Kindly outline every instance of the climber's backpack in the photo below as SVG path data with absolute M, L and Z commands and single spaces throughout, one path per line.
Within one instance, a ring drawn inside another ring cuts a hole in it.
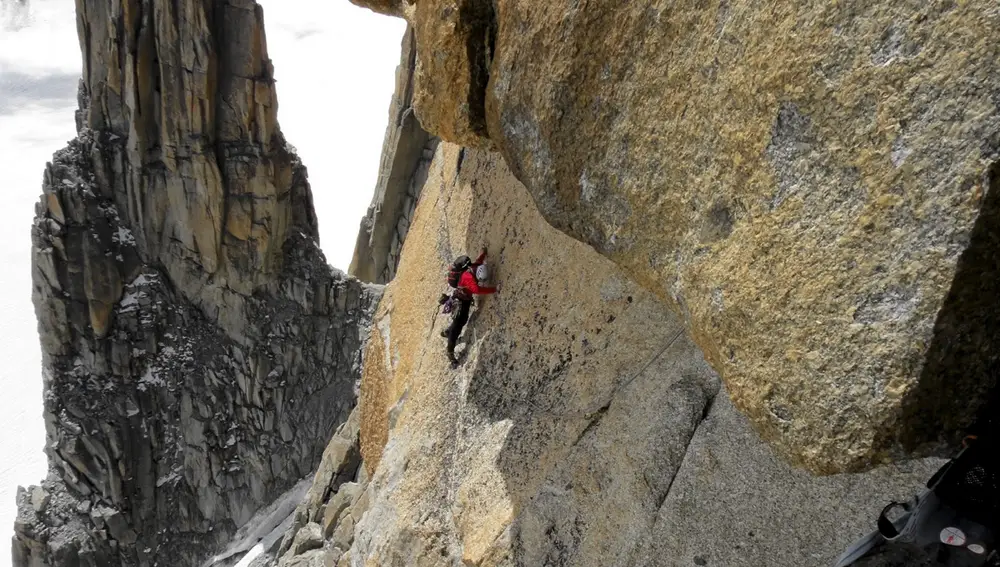
M 845 567 L 861 563 L 861 559 L 889 555 L 896 559 L 905 557 L 906 565 L 942 565 L 958 567 L 977 567 L 1000 565 L 1000 553 L 997 549 L 1000 517 L 1000 449 L 995 442 L 973 441 L 934 474 L 927 484 L 927 490 L 905 503 L 892 502 L 883 509 L 878 519 L 878 529 L 857 542 L 838 559 L 834 567 Z
M 448 285 L 452 288 L 457 288 L 462 274 L 468 269 L 471 264 L 471 259 L 467 256 L 463 255 L 458 257 L 452 264 L 449 269 L 447 280 Z
M 451 265 L 446 279 L 448 286 L 454 290 L 451 294 L 442 294 L 439 299 L 438 303 L 442 306 L 442 313 L 449 314 L 453 311 L 456 301 L 467 298 L 468 293 L 458 289 L 459 282 L 463 273 L 468 270 L 471 265 L 471 259 L 467 256 L 463 255 L 458 257 Z

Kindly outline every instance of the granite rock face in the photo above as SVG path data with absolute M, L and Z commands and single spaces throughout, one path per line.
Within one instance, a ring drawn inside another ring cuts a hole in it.
M 400 62 L 396 72 L 396 86 L 390 106 L 388 124 L 385 134 L 377 184 L 366 216 L 362 221 L 349 273 L 363 281 L 383 284 L 392 280 L 398 266 L 402 244 L 406 238 L 434 150 L 439 138 L 429 135 L 421 126 L 413 110 L 414 75 L 416 58 L 413 29 L 408 27 L 402 41 Z
M 354 404 L 362 344 L 382 287 L 361 283 L 329 267 L 318 246 L 316 223 L 305 169 L 288 147 L 275 120 L 277 104 L 259 6 L 251 0 L 205 2 L 79 0 L 77 13 L 84 67 L 78 116 L 79 136 L 48 165 L 32 231 L 34 299 L 42 344 L 49 475 L 40 487 L 22 492 L 12 548 L 17 567 L 196 565 L 223 545 L 262 507 L 315 469 L 334 428 L 347 418 Z
M 908 501 L 942 462 L 935 459 L 903 462 L 861 474 L 844 474 L 815 477 L 802 470 L 792 469 L 759 439 L 745 416 L 736 411 L 725 392 L 720 392 L 688 446 L 686 456 L 657 515 L 648 556 L 636 561 L 634 565 L 811 565 L 829 567 L 851 542 L 875 529 L 875 518 L 883 505 L 891 501 Z M 893 567 L 895 555 L 886 555 L 879 561 L 868 563 L 872 567 Z
M 365 349 L 360 405 L 360 451 L 371 482 L 328 482 L 335 474 L 316 479 L 311 500 L 284 539 L 294 551 L 295 541 L 310 542 L 301 554 L 284 555 L 279 566 L 342 552 L 338 564 L 355 566 L 669 566 L 696 565 L 818 567 L 827 565 L 858 536 L 870 530 L 883 503 L 914 494 L 941 463 L 933 458 L 864 472 L 818 478 L 793 468 L 773 453 L 731 403 L 719 379 L 685 331 L 683 321 L 607 259 L 548 225 L 499 155 L 441 143 L 435 153 L 396 276 L 380 302 Z M 489 248 L 489 261 L 501 293 L 479 299 L 459 346 L 460 368 L 450 369 L 440 331 L 449 321 L 435 303 L 450 259 L 484 245 Z M 346 443 L 335 438 L 327 455 L 344 455 Z
M 875 3 L 861 1 L 739 4 L 728 1 L 536 2 L 525 0 L 426 0 L 401 10 L 415 27 L 417 48 L 415 110 L 425 129 L 455 143 L 498 148 L 547 221 L 611 259 L 645 287 L 670 302 L 755 429 L 786 458 L 817 473 L 865 469 L 877 463 L 954 446 L 995 385 L 997 341 L 997 164 L 1000 148 L 1000 48 L 992 39 L 1000 14 L 991 0 Z

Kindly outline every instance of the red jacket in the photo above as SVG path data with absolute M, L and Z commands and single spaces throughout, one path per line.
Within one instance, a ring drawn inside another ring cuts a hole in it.
M 475 294 L 482 295 L 496 293 L 496 287 L 487 287 L 479 285 L 474 274 L 475 269 L 484 262 L 486 255 L 484 252 L 471 264 L 470 269 L 464 272 L 460 277 L 457 289 L 462 296 L 462 291 L 470 295 Z
M 495 287 L 487 287 L 479 285 L 472 271 L 466 271 L 461 275 L 459 282 L 458 289 L 463 290 L 471 294 L 479 294 L 479 295 L 495 293 L 496 289 Z

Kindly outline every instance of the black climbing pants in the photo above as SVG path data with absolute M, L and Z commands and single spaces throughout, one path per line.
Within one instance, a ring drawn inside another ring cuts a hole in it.
M 458 310 L 453 319 L 448 331 L 448 337 L 447 352 L 453 356 L 455 347 L 463 329 L 469 318 L 469 314 L 472 301 L 458 300 Z

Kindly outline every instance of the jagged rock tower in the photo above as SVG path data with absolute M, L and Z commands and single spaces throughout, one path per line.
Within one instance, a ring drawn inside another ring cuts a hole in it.
M 318 247 L 316 221 L 305 169 L 287 145 L 276 122 L 277 101 L 260 8 L 254 1 L 80 0 L 76 7 L 83 64 L 77 137 L 48 165 L 32 231 L 34 298 L 43 348 L 47 442 L 50 472 L 43 484 L 20 493 L 13 553 L 16 565 L 195 565 L 224 542 L 261 506 L 314 470 L 335 426 L 345 420 L 353 406 L 360 367 L 360 346 L 382 288 L 360 283 L 329 267 Z

